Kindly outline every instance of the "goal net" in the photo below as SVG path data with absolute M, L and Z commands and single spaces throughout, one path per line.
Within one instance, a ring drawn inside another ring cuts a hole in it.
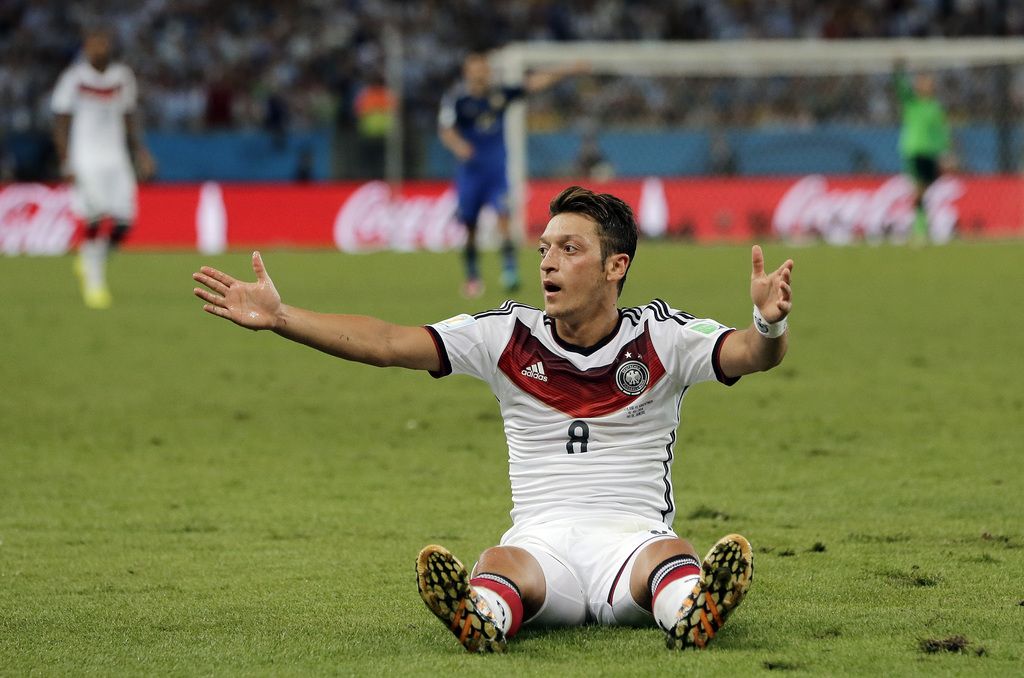
M 519 225 L 531 234 L 539 228 L 546 196 L 526 195 L 527 185 L 552 189 L 570 180 L 610 186 L 631 196 L 646 233 L 739 239 L 774 234 L 793 239 L 822 238 L 836 242 L 905 237 L 913 217 L 913 162 L 901 151 L 900 132 L 903 105 L 896 72 L 905 72 L 907 87 L 928 87 L 928 79 L 949 123 L 949 143 L 938 159 L 944 175 L 925 196 L 933 240 L 947 240 L 955 234 L 1016 232 L 1024 227 L 1024 188 L 1018 175 L 1024 161 L 1024 41 L 997 39 L 920 40 L 759 41 L 690 43 L 516 43 L 495 53 L 496 69 L 510 82 L 520 82 L 530 71 L 584 62 L 590 71 L 529 98 L 527 104 L 508 112 L 509 175 L 520 210 Z

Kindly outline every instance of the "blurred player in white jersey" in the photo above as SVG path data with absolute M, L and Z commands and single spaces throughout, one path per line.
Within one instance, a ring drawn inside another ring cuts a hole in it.
M 144 180 L 154 174 L 155 164 L 143 142 L 136 112 L 137 88 L 133 73 L 127 65 L 112 61 L 112 39 L 110 33 L 100 27 L 85 31 L 82 56 L 62 73 L 53 92 L 51 107 L 55 116 L 54 137 L 63 176 L 74 184 L 73 209 L 86 225 L 76 264 L 86 306 L 99 309 L 110 307 L 111 299 L 106 282 L 106 261 L 110 250 L 117 247 L 127 235 L 136 217 L 136 177 L 132 162 L 133 155 L 140 175 Z M 101 225 L 108 219 L 113 222 L 107 234 L 101 233 Z
M 459 316 L 424 327 L 397 326 L 374 318 L 321 314 L 283 305 L 258 253 L 253 254 L 256 283 L 243 282 L 204 266 L 193 278 L 210 289 L 194 288 L 206 311 L 251 329 L 266 329 L 339 357 L 375 365 L 427 370 L 436 378 L 457 372 L 485 380 L 499 401 L 507 438 L 513 504 L 511 529 L 478 559 L 472 574 L 441 545 L 424 547 L 417 561 L 418 588 L 424 601 L 469 651 L 502 651 L 521 625 L 575 625 L 591 622 L 632 626 L 658 624 L 671 648 L 705 647 L 745 595 L 753 574 L 752 548 L 741 535 L 726 535 L 700 561 L 692 545 L 673 532 L 674 503 L 671 475 L 681 403 L 691 385 L 708 380 L 731 385 L 743 375 L 775 367 L 786 353 L 792 259 L 766 273 L 761 248 L 753 246 L 750 289 L 754 323 L 741 331 L 675 310 L 659 299 L 635 308 L 618 309 L 617 300 L 636 251 L 637 226 L 631 209 L 616 197 L 570 186 L 550 203 L 551 218 L 539 242 L 544 310 L 512 302 L 485 313 Z

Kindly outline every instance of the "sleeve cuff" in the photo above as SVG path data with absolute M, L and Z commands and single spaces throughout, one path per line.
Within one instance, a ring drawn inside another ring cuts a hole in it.
M 430 335 L 434 342 L 439 358 L 441 369 L 437 371 L 429 371 L 430 375 L 435 378 L 439 378 L 450 375 L 452 371 L 450 360 L 443 340 L 438 332 L 431 326 L 428 325 L 423 327 Z
M 721 334 L 717 339 L 712 354 L 712 366 L 717 380 L 727 386 L 731 386 L 739 381 L 740 377 L 727 377 L 722 370 L 720 362 L 720 355 L 722 347 L 726 338 L 736 330 L 730 329 Z

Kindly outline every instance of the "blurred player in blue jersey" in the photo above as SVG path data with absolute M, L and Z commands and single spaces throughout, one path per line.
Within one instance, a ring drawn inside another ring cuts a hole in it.
M 528 94 L 549 88 L 567 76 L 583 72 L 586 67 L 579 63 L 564 68 L 532 73 L 521 86 L 495 86 L 491 80 L 491 72 L 487 52 L 477 51 L 467 55 L 463 64 L 463 79 L 443 98 L 439 115 L 440 140 L 460 161 L 455 179 L 458 197 L 458 217 L 468 230 L 465 252 L 466 281 L 463 290 L 464 297 L 475 298 L 483 293 L 478 264 L 476 234 L 480 211 L 489 204 L 497 212 L 499 231 L 502 237 L 502 283 L 507 291 L 516 290 L 519 284 L 515 245 L 511 237 L 509 223 L 509 188 L 506 170 L 507 155 L 504 134 L 504 115 L 510 104 Z

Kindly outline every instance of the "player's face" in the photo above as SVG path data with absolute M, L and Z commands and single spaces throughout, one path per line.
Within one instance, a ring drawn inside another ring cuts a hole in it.
M 552 217 L 540 239 L 539 252 L 541 256 L 540 270 L 545 312 L 553 318 L 570 319 L 583 316 L 608 293 L 609 282 L 601 252 L 601 243 L 596 224 L 587 217 L 572 213 L 563 213 Z
M 478 55 L 474 55 L 466 58 L 463 67 L 463 75 L 468 88 L 474 91 L 481 91 L 485 89 L 489 86 L 491 76 L 489 62 L 485 57 Z
M 112 48 L 110 37 L 103 33 L 94 33 L 86 36 L 83 47 L 83 50 L 87 60 L 95 66 L 105 65 L 109 62 Z
M 915 79 L 915 89 L 920 96 L 927 97 L 931 97 L 935 91 L 935 78 L 928 74 L 920 74 Z

